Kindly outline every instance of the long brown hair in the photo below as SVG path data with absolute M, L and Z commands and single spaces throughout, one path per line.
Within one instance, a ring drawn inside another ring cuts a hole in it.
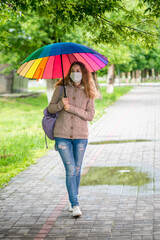
M 81 83 L 84 87 L 85 92 L 88 98 L 94 98 L 98 97 L 98 92 L 95 86 L 93 79 L 92 80 L 91 75 L 90 73 L 83 63 L 77 61 L 72 63 L 68 72 L 64 79 L 65 86 L 66 84 L 67 86 L 70 82 L 71 81 L 70 76 L 71 70 L 74 65 L 79 65 L 81 69 L 82 73 L 82 79 Z M 63 85 L 63 79 L 60 79 L 55 85 L 55 87 L 59 85 Z

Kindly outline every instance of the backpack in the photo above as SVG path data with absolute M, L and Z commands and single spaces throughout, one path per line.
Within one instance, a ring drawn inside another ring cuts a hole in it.
M 42 126 L 45 133 L 45 136 L 46 148 L 48 148 L 47 141 L 46 135 L 50 140 L 54 140 L 55 138 L 53 133 L 56 120 L 57 120 L 59 113 L 59 112 L 53 114 L 49 113 L 48 108 L 48 107 L 44 109 L 43 113 L 44 115 L 42 121 Z M 63 88 L 63 87 L 62 85 L 60 91 L 60 95 L 59 100 L 62 94 Z

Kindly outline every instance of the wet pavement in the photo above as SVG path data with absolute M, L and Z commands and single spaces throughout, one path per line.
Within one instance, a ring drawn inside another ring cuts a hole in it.
M 150 183 L 141 186 L 115 185 L 81 186 L 79 193 L 79 199 L 80 205 L 83 215 L 79 218 L 73 218 L 71 214 L 68 210 L 68 198 L 65 186 L 65 174 L 63 165 L 57 152 L 49 150 L 46 156 L 41 158 L 33 165 L 13 179 L 8 186 L 0 190 L 0 239 L 10 240 L 29 239 L 40 240 L 44 239 L 71 240 L 122 240 L 140 240 L 160 240 L 160 87 L 144 86 L 142 87 L 136 87 L 110 107 L 106 109 L 106 113 L 96 122 L 90 126 L 90 133 L 89 142 L 109 142 L 106 144 L 88 145 L 83 164 L 82 175 L 86 174 L 92 166 L 102 167 L 117 166 L 133 166 L 142 171 L 147 172 L 152 180 Z M 138 140 L 128 142 L 126 140 Z M 137 141 L 142 139 L 147 141 Z M 112 143 L 110 141 L 119 141 Z

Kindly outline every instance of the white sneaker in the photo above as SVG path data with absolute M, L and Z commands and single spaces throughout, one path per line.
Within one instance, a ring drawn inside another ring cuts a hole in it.
M 79 207 L 80 206 L 74 206 L 73 209 L 73 217 L 77 217 L 82 215 L 82 213 Z
M 73 209 L 70 203 L 69 208 L 69 212 L 73 212 Z

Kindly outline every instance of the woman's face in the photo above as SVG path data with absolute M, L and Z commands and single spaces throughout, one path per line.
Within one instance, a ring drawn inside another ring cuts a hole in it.
M 82 73 L 80 66 L 77 64 L 75 65 L 73 65 L 71 69 L 71 72 L 81 72 Z
M 71 74 L 74 73 L 81 73 L 82 75 L 82 72 L 80 66 L 77 64 L 76 64 L 72 66 L 71 70 Z M 77 82 L 74 81 L 74 83 L 77 87 L 81 82 L 81 80 Z M 73 82 L 73 79 L 72 80 Z

